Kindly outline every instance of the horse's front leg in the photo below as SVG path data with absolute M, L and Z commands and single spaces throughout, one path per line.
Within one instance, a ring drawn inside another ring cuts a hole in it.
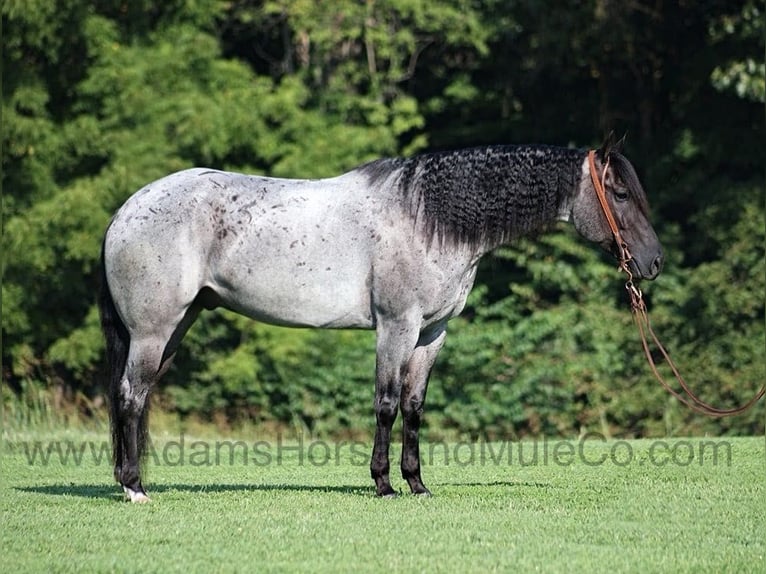
M 413 321 L 400 319 L 378 321 L 377 329 L 376 377 L 374 406 L 376 415 L 376 430 L 370 467 L 371 475 L 376 485 L 377 496 L 391 497 L 397 495 L 390 483 L 390 470 L 389 453 L 392 428 L 397 415 L 403 383 L 409 361 L 418 338 L 418 325 Z
M 422 335 L 409 361 L 401 395 L 401 408 L 403 419 L 403 439 L 401 463 L 401 470 L 403 478 L 407 481 L 413 494 L 429 496 L 430 492 L 423 483 L 421 477 L 419 447 L 419 433 L 424 407 L 429 376 L 436 358 L 444 343 L 446 336 L 446 324 L 440 324 Z

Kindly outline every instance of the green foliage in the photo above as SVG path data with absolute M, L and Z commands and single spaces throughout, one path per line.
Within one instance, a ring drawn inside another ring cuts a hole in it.
M 557 435 L 583 431 L 611 432 L 624 429 L 630 410 L 648 398 L 632 385 L 641 377 L 643 365 L 633 342 L 634 333 L 629 312 L 615 300 L 620 288 L 618 280 L 608 266 L 598 263 L 598 254 L 568 234 L 546 236 L 535 242 L 526 241 L 498 253 L 491 272 L 496 275 L 505 267 L 512 282 L 497 289 L 508 294 L 493 303 L 486 297 L 474 301 L 475 314 L 470 321 L 456 321 L 455 336 L 447 346 L 436 373 L 443 369 L 445 380 L 444 392 L 437 394 L 436 402 L 443 403 L 444 425 L 456 424 L 478 437 L 484 434 L 495 437 L 537 434 Z M 636 426 L 639 422 L 631 420 L 631 431 L 641 434 L 645 430 Z M 471 410 L 466 421 L 465 408 Z
M 358 432 L 369 428 L 372 385 L 371 376 L 374 371 L 374 335 L 370 332 L 339 331 L 289 330 L 256 323 L 228 312 L 219 312 L 200 318 L 187 336 L 174 368 L 167 376 L 168 406 L 185 414 L 210 415 L 223 412 L 230 421 L 250 420 L 257 423 L 291 425 L 295 430 L 322 434 Z
M 763 360 L 764 336 L 763 7 L 755 0 L 716 11 L 700 3 L 633 4 L 585 2 L 563 8 L 555 3 L 379 0 L 366 2 L 173 0 L 168 2 L 61 0 L 57 2 L 8 0 L 2 4 L 3 351 L 4 404 L 41 405 L 39 392 L 64 389 L 64 396 L 99 402 L 103 346 L 95 305 L 101 237 L 111 214 L 135 189 L 170 172 L 197 164 L 288 177 L 331 176 L 375 157 L 475 144 L 531 141 L 596 146 L 601 130 L 629 131 L 627 154 L 638 167 L 653 206 L 652 219 L 669 256 L 663 276 L 645 289 L 655 327 L 692 387 L 708 401 L 726 406 L 743 401 L 766 379 Z M 654 382 L 645 364 L 613 263 L 567 231 L 503 248 L 484 262 L 464 316 L 454 322 L 431 383 L 427 411 L 429 433 L 496 437 L 576 433 L 587 430 L 636 436 L 704 432 L 750 433 L 761 430 L 762 405 L 743 417 L 718 421 L 701 419 L 681 407 Z M 226 312 L 205 314 L 190 332 L 157 398 L 165 409 L 206 419 L 245 420 L 325 434 L 368 433 L 372 424 L 373 333 L 285 330 L 254 323 Z
M 716 67 L 711 74 L 712 83 L 719 90 L 734 90 L 739 97 L 761 103 L 766 103 L 766 65 L 763 60 L 763 49 L 760 55 L 752 54 L 744 58 L 740 56 Z M 721 42 L 728 40 L 758 42 L 763 42 L 764 34 L 764 8 L 762 3 L 750 0 L 743 5 L 740 13 L 723 15 L 711 24 L 711 35 L 714 40 Z

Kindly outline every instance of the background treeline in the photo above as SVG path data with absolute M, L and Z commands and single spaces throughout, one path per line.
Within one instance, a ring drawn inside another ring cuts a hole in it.
M 482 144 L 536 142 L 583 147 L 597 145 L 609 130 L 628 134 L 626 153 L 637 166 L 653 206 L 652 219 L 668 254 L 665 273 L 645 289 L 656 328 L 699 395 L 719 406 L 730 406 L 750 396 L 764 380 L 764 148 L 764 2 L 469 0 L 266 1 L 229 0 L 4 0 L 2 7 L 2 163 L 3 205 L 2 369 L 4 409 L 13 416 L 42 401 L 91 414 L 102 410 L 102 344 L 95 304 L 100 241 L 110 215 L 138 187 L 169 172 L 196 165 L 290 177 L 319 177 L 337 174 L 373 158 Z M 558 232 L 500 250 L 484 262 L 464 316 L 455 320 L 434 374 L 427 407 L 429 432 L 509 438 L 539 433 L 572 435 L 584 429 L 627 435 L 762 432 L 764 403 L 739 418 L 715 421 L 696 416 L 669 397 L 653 379 L 643 359 L 614 263 L 562 226 Z M 229 423 L 250 419 L 265 427 L 305 429 L 318 434 L 367 433 L 372 427 L 374 334 L 277 329 L 223 311 L 205 314 L 189 334 L 175 366 L 155 396 L 161 409 Z

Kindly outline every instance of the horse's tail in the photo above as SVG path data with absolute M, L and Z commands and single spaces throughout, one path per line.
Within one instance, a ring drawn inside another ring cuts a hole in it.
M 117 473 L 117 467 L 121 465 L 123 460 L 123 418 L 120 413 L 120 384 L 126 366 L 130 341 L 128 330 L 119 315 L 108 283 L 105 265 L 105 236 L 102 243 L 100 267 L 100 288 L 98 302 L 101 320 L 101 325 L 106 343 L 106 359 L 108 374 L 108 392 L 113 461 Z

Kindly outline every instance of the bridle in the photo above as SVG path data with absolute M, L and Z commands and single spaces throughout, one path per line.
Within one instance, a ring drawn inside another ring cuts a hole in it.
M 633 258 L 626 243 L 622 237 L 611 209 L 608 203 L 605 191 L 605 179 L 609 164 L 609 156 L 607 155 L 600 179 L 598 176 L 595 161 L 595 150 L 590 150 L 588 154 L 589 170 L 594 189 L 619 251 L 619 265 L 618 270 L 624 272 L 627 276 L 625 287 L 630 297 L 632 315 L 638 328 L 644 353 L 656 378 L 668 392 L 681 402 L 696 412 L 714 417 L 722 417 L 740 414 L 746 411 L 766 394 L 766 386 L 762 387 L 751 400 L 740 406 L 728 409 L 717 408 L 701 400 L 689 387 L 651 327 L 646 306 L 640 289 L 635 285 L 629 263 Z M 681 386 L 685 395 L 674 390 L 662 377 L 653 359 L 647 338 L 648 333 Z

